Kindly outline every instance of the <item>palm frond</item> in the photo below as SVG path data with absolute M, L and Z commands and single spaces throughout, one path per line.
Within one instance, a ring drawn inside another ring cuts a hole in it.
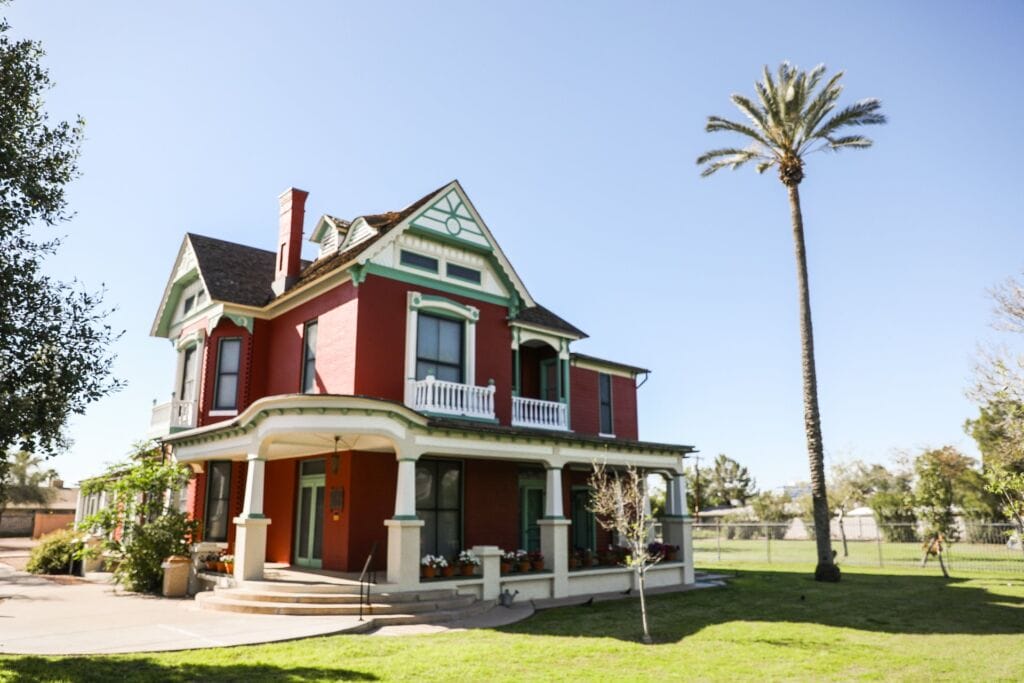
M 873 146 L 873 141 L 869 138 L 859 135 L 853 135 L 836 138 L 830 137 L 825 138 L 828 142 L 828 149 L 836 150 L 847 147 L 858 148 L 867 148 Z
M 748 126 L 716 116 L 709 116 L 706 126 L 706 132 L 715 132 L 723 130 L 740 133 L 749 137 L 767 147 L 772 146 L 759 132 Z
M 758 174 L 763 174 L 766 170 L 770 168 L 776 164 L 776 159 L 770 159 L 772 160 L 765 161 L 761 163 L 756 166 L 756 170 Z
M 838 83 L 844 72 L 840 71 L 831 78 L 811 101 L 807 107 L 802 117 L 804 122 L 804 141 L 808 140 L 820 123 L 832 110 L 842 91 L 842 86 Z
M 759 83 L 755 81 L 755 88 L 757 89 L 758 95 L 772 125 L 777 128 L 781 128 L 783 124 L 778 104 L 776 87 L 766 64 L 763 68 L 763 82 Z
M 750 150 L 738 148 L 721 148 L 708 151 L 696 159 L 696 164 L 701 165 L 719 157 L 740 155 L 748 152 Z
M 767 120 L 764 112 L 756 107 L 748 98 L 738 94 L 733 94 L 731 97 L 732 102 L 752 121 L 764 137 L 768 137 L 769 133 L 770 124 Z
M 886 123 L 886 117 L 879 112 L 882 103 L 877 99 L 872 98 L 860 101 L 843 109 L 834 115 L 819 128 L 811 133 L 809 137 L 820 138 L 826 138 L 839 129 L 846 126 L 855 126 L 881 124 Z

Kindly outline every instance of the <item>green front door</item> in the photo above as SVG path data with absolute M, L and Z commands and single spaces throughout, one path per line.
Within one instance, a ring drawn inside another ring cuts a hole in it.
M 325 461 L 321 459 L 300 462 L 300 472 L 297 499 L 297 507 L 295 537 L 295 565 L 320 568 L 322 564 L 323 524 L 325 488 Z
M 537 522 L 544 515 L 544 491 L 543 486 L 527 484 L 520 485 L 521 537 L 521 548 L 530 551 L 540 550 L 540 528 Z
M 572 542 L 574 549 L 585 549 L 596 552 L 596 529 L 594 515 L 588 508 L 590 495 L 589 488 L 573 488 L 571 496 Z

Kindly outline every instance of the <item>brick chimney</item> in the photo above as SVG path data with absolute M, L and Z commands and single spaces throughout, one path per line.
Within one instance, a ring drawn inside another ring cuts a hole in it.
M 279 220 L 279 231 L 275 278 L 272 284 L 272 289 L 276 295 L 280 295 L 297 280 L 301 267 L 301 251 L 305 205 L 308 192 L 294 188 L 290 188 L 279 196 L 280 211 Z

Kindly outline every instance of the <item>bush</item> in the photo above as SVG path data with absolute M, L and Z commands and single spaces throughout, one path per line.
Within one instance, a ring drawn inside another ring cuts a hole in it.
M 26 568 L 29 573 L 44 574 L 66 574 L 73 573 L 78 562 L 83 544 L 80 534 L 72 530 L 68 529 L 53 532 L 42 537 L 41 543 L 32 549 Z
M 115 579 L 129 590 L 140 592 L 157 592 L 161 588 L 163 573 L 162 564 L 167 557 L 174 555 L 188 555 L 188 539 L 194 532 L 194 524 L 185 513 L 170 511 L 145 524 L 134 526 L 130 535 L 122 544 L 123 556 L 115 571 Z

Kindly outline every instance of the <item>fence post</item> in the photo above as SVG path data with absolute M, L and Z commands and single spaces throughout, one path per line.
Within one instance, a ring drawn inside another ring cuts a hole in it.
M 879 567 L 884 567 L 882 545 L 882 528 L 881 524 L 876 523 L 876 541 L 877 551 L 878 555 Z
M 771 564 L 771 540 L 770 529 L 769 524 L 766 523 L 764 526 L 766 542 L 767 562 L 769 564 Z
M 717 556 L 717 561 L 721 563 L 721 519 L 720 517 L 716 519 L 716 534 Z

